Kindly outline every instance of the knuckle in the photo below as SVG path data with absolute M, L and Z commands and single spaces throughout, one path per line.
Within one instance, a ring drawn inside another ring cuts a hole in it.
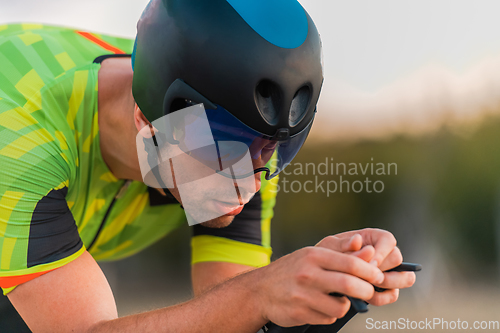
M 370 300 L 370 304 L 371 304 L 375 306 L 380 306 L 385 304 L 382 300 L 382 296 L 380 295 L 378 295 L 374 297 Z
M 373 283 L 379 279 L 379 275 L 381 271 L 377 268 L 375 267 L 371 268 L 370 266 L 371 269 L 365 273 L 366 277 L 366 278 L 368 282 Z
M 326 237 L 322 240 L 328 245 L 332 245 L 336 243 L 334 242 L 337 242 L 338 238 L 337 237 L 333 235 L 330 235 Z
M 375 295 L 375 290 L 372 286 L 370 289 L 369 287 L 368 293 L 366 299 L 372 299 Z
M 312 250 L 312 247 L 308 246 L 306 247 L 304 247 L 298 250 L 297 252 L 299 252 L 303 257 L 307 257 Z
M 329 235 L 325 237 L 321 240 L 324 241 L 328 242 L 333 241 L 335 240 L 335 236 L 331 235 Z
M 382 235 L 389 243 L 390 241 L 390 245 L 395 246 L 396 246 L 397 242 L 397 241 L 394 235 L 390 232 L 386 230 L 375 228 L 370 228 L 369 231 L 373 233 L 378 233 Z
M 395 261 L 398 265 L 402 263 L 403 259 L 403 257 L 401 251 L 396 246 L 396 251 L 394 251 L 395 255 L 394 253 L 394 259 Z
M 380 233 L 384 234 L 389 232 L 383 229 L 378 228 L 368 227 L 369 228 L 364 228 L 363 231 L 365 231 L 369 233 Z
M 303 303 L 304 305 L 305 299 L 304 294 L 296 291 L 294 292 L 292 292 L 290 296 L 290 300 L 291 304 L 297 307 L 297 309 L 300 309 L 300 307 Z
M 344 292 L 349 295 L 352 295 L 356 290 L 357 289 L 353 280 L 345 276 L 341 278 L 340 285 Z
M 385 233 L 385 238 L 386 236 L 387 240 L 391 246 L 396 247 L 397 243 L 397 241 L 394 235 L 391 233 L 387 231 Z
M 315 246 L 325 247 L 329 247 L 331 243 L 333 240 L 331 235 L 329 235 L 320 240 Z
M 307 247 L 303 249 L 304 255 L 304 259 L 308 262 L 314 262 L 318 259 L 319 253 L 318 248 L 316 247 Z
M 377 267 L 379 267 L 383 262 L 385 258 L 384 258 L 382 254 L 378 253 L 376 253 L 372 259 L 373 260 L 375 260 L 377 264 Z
M 375 283 L 380 283 L 380 275 L 379 275 L 381 271 L 376 269 L 372 269 L 370 272 L 369 279 L 370 277 L 370 282 Z
M 332 316 L 330 315 L 325 317 L 317 324 L 320 325 L 331 325 L 336 322 L 337 318 L 336 316 Z
M 306 285 L 310 283 L 313 279 L 314 276 L 310 269 L 301 269 L 296 273 L 295 278 L 298 284 L 302 285 Z
M 339 316 L 337 317 L 341 318 L 345 316 L 346 315 L 350 308 L 350 302 L 345 302 L 341 308 L 341 312 Z
M 359 289 L 363 296 L 362 298 L 366 300 L 371 299 L 374 297 L 375 293 L 374 287 L 371 285 L 367 283 L 366 285 L 363 285 L 363 287 Z
M 372 305 L 377 306 L 381 306 L 393 303 L 397 301 L 399 294 L 399 289 L 392 289 L 394 290 L 387 291 L 381 294 L 374 296 L 370 302 Z
M 341 318 L 345 316 L 349 310 L 350 308 L 350 302 L 348 301 L 341 303 L 335 310 L 335 313 L 331 314 L 336 318 Z
M 350 256 L 345 258 L 345 263 L 346 267 L 345 267 L 347 272 L 353 275 L 359 275 L 360 271 L 359 262 L 356 260 L 357 258 L 353 256 Z

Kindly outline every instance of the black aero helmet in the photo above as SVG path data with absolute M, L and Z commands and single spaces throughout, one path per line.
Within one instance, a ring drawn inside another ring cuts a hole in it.
M 138 30 L 132 61 L 134 70 L 133 83 L 133 96 L 140 109 L 151 122 L 165 115 L 185 107 L 187 102 L 204 104 L 209 120 L 216 123 L 226 112 L 235 118 L 228 123 L 242 122 L 238 126 L 246 127 L 256 135 L 278 142 L 276 169 L 270 177 L 274 176 L 290 162 L 302 145 L 312 124 L 323 79 L 321 59 L 321 41 L 317 30 L 311 18 L 296 0 L 151 0 L 138 23 Z

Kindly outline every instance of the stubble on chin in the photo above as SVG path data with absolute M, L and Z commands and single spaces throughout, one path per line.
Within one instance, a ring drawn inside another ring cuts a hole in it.
M 212 228 L 222 228 L 226 227 L 231 224 L 234 219 L 234 216 L 223 216 L 204 222 L 200 223 L 202 226 Z
M 200 223 L 201 226 L 212 228 L 222 228 L 226 227 L 232 223 L 235 217 L 236 216 L 230 216 L 224 215 L 211 220 L 210 220 Z M 178 200 L 181 205 L 182 205 L 182 203 L 179 192 L 177 188 L 173 188 L 171 189 L 169 188 L 170 193 Z

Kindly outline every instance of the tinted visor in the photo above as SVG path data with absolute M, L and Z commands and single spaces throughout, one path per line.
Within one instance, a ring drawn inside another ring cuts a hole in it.
M 159 188 L 177 189 L 190 225 L 207 221 L 229 214 L 237 214 L 258 190 L 258 172 L 265 172 L 265 178 L 270 179 L 275 176 L 289 164 L 302 145 L 310 129 L 312 122 L 301 132 L 292 137 L 280 140 L 259 133 L 242 123 L 226 110 L 219 106 L 214 109 L 205 109 L 201 103 L 168 114 L 141 129 L 136 138 L 138 156 L 143 180 L 148 186 Z
M 190 151 L 192 157 L 223 174 L 225 169 L 232 167 L 233 174 L 226 176 L 241 178 L 247 177 L 259 172 L 266 172 L 265 178 L 269 180 L 274 177 L 286 167 L 297 154 L 306 139 L 312 125 L 312 120 L 305 129 L 293 136 L 280 140 L 260 133 L 247 126 L 218 104 L 216 109 L 205 109 L 207 120 L 215 147 L 199 147 L 200 133 L 203 133 L 201 121 L 193 121 L 186 124 L 183 131 L 185 136 L 179 141 L 179 147 L 185 152 Z M 252 163 L 238 163 L 248 152 Z M 210 139 L 207 136 L 204 140 Z
M 141 143 L 140 138 L 149 133 L 150 129 L 143 129 L 138 137 L 138 148 L 143 176 L 150 171 L 154 172 L 155 167 L 164 162 L 161 157 L 161 150 L 166 145 L 170 147 L 167 154 L 169 158 L 181 152 L 201 163 L 217 174 L 234 179 L 242 179 L 260 172 L 265 172 L 265 178 L 269 180 L 277 175 L 290 163 L 302 146 L 309 133 L 314 117 L 302 131 L 289 137 L 287 128 L 272 137 L 256 131 L 243 123 L 222 107 L 211 102 L 184 82 L 178 78 L 169 88 L 164 99 L 164 112 L 165 116 L 152 122 L 151 135 Z M 206 176 L 204 172 L 194 177 L 196 179 Z M 165 177 L 156 173 L 154 178 Z M 172 181 L 168 179 L 166 184 Z

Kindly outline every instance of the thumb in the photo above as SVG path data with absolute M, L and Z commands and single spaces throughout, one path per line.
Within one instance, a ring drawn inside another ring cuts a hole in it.
M 352 253 L 351 254 L 367 262 L 370 262 L 374 256 L 375 254 L 375 249 L 373 246 L 369 245 L 365 246 L 360 250 Z
M 345 253 L 349 253 L 361 250 L 362 244 L 362 236 L 359 234 L 355 234 L 354 236 L 348 237 L 329 236 L 321 240 L 316 246 L 327 248 L 334 251 Z

